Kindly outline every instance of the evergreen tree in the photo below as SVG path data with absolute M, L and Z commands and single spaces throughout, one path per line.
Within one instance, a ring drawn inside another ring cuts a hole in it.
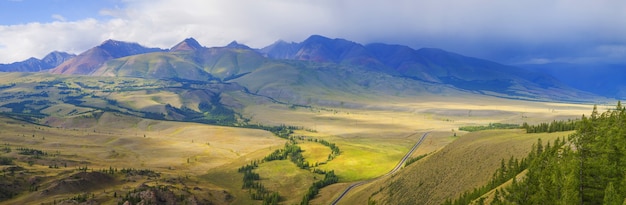
M 534 144 L 528 156 L 520 161 L 510 159 L 506 166 L 504 161 L 487 186 L 475 190 L 490 190 L 502 183 L 504 179 L 513 179 L 511 184 L 501 191 L 496 192 L 492 204 L 625 204 L 626 190 L 626 110 L 619 101 L 615 109 L 600 113 L 595 105 L 590 117 L 584 116 L 573 124 L 571 120 L 565 123 L 554 121 L 550 124 L 544 123 L 537 125 L 521 125 L 529 132 L 550 132 L 567 130 L 574 126 L 577 131 L 566 139 L 558 139 L 551 143 L 543 144 L 539 139 L 538 144 Z M 468 192 L 461 195 L 459 199 L 455 200 L 453 204 L 466 204 L 479 198 L 482 194 Z M 525 177 L 520 180 L 516 179 L 515 175 L 525 169 L 526 171 Z M 447 201 L 452 205 L 452 201 Z
M 613 183 L 609 183 L 606 188 L 604 193 L 604 197 L 603 204 L 606 205 L 619 205 L 623 203 L 623 199 L 620 195 L 616 190 L 613 185 Z

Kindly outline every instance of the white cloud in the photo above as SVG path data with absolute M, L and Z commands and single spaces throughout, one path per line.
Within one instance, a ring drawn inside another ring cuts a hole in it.
M 20 25 L 6 26 L 0 26 L 0 45 L 3 49 L 0 49 L 1 62 L 5 63 L 23 60 L 33 56 L 41 58 L 48 53 L 54 50 L 58 50 L 78 53 L 83 51 L 90 46 L 93 46 L 95 42 L 93 37 L 98 35 L 103 30 L 103 26 L 93 18 L 80 21 L 72 22 L 56 22 L 43 24 L 39 23 L 32 23 Z
M 56 20 L 59 21 L 66 21 L 66 18 L 61 15 L 57 14 L 53 14 L 51 17 Z
M 427 1 L 399 0 L 319 0 L 315 1 L 299 0 L 228 0 L 125 0 L 123 8 L 105 8 L 98 14 L 110 17 L 106 20 L 85 19 L 71 22 L 63 21 L 60 15 L 57 22 L 43 24 L 35 23 L 0 27 L 0 62 L 4 63 L 22 60 L 32 56 L 41 57 L 54 49 L 79 53 L 109 38 L 137 42 L 147 46 L 167 48 L 188 37 L 193 37 L 206 46 L 222 46 L 233 40 L 255 47 L 261 47 L 280 39 L 288 41 L 300 41 L 312 34 L 319 34 L 331 37 L 344 38 L 362 43 L 379 42 L 405 44 L 414 47 L 438 47 L 467 55 L 500 60 L 522 61 L 533 59 L 567 58 L 589 53 L 612 52 L 606 55 L 620 55 L 624 53 L 619 49 L 596 49 L 600 45 L 626 46 L 626 1 L 614 0 L 585 1 L 581 0 L 562 0 L 546 1 L 542 0 L 510 1 L 470 0 L 463 1 L 451 0 Z

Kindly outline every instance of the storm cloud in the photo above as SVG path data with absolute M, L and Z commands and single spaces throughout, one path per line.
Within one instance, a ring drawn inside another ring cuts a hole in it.
M 146 46 L 167 48 L 188 37 L 193 37 L 206 46 L 222 46 L 233 40 L 258 48 L 279 40 L 298 42 L 313 34 L 352 40 L 364 44 L 376 42 L 407 45 L 414 48 L 435 47 L 466 55 L 507 63 L 588 62 L 626 62 L 626 1 L 614 0 L 585 1 L 579 0 L 531 0 L 521 1 L 459 0 L 418 1 L 410 0 L 319 0 L 315 1 L 299 0 L 231 0 L 227 1 L 215 0 L 198 1 L 188 0 L 126 0 L 121 8 L 104 8 L 92 18 L 73 21 L 34 22 L 25 24 L 0 26 L 0 61 L 5 63 L 22 60 L 32 56 L 41 57 L 50 51 L 57 50 L 79 53 L 107 39 L 138 42 Z M 56 19 L 62 19 L 63 13 L 58 13 Z

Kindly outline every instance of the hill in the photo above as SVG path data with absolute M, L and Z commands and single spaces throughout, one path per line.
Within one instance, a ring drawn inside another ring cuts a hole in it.
M 0 204 L 116 204 L 128 201 L 149 203 L 158 201 L 170 204 L 183 203 L 198 204 L 229 204 L 234 199 L 230 191 L 213 185 L 211 180 L 197 177 L 207 171 L 235 161 L 244 161 L 248 157 L 255 157 L 259 152 L 263 154 L 270 152 L 269 147 L 282 145 L 284 140 L 274 137 L 271 133 L 260 130 L 215 126 L 191 123 L 143 119 L 112 112 L 105 112 L 98 115 L 84 115 L 73 122 L 65 121 L 74 125 L 67 128 L 43 126 L 19 121 L 0 116 L 0 127 L 2 131 L 0 151 L 0 169 L 3 173 L 0 177 Z M 250 144 L 241 144 L 242 141 Z
M 626 145 L 622 137 L 626 130 L 621 126 L 626 120 L 626 110 L 619 102 L 614 109 L 601 113 L 595 107 L 589 117 L 583 116 L 578 125 L 576 132 L 561 142 L 555 141 L 552 145 L 538 146 L 526 158 L 529 165 L 523 178 L 519 179 L 513 178 L 512 183 L 508 186 L 497 190 L 493 197 L 493 203 L 500 203 L 535 204 L 550 201 L 566 204 L 622 204 L 626 201 L 625 188 L 626 177 L 624 173 L 624 168 L 621 164 L 625 159 Z
M 204 198 L 214 203 L 256 204 L 262 202 L 251 199 L 247 190 L 241 189 L 242 177 L 236 170 L 256 159 L 260 159 L 283 145 L 284 140 L 262 149 L 255 155 L 242 155 L 241 148 L 266 145 L 250 139 L 244 139 L 236 132 L 222 132 L 188 131 L 194 127 L 182 122 L 167 122 L 168 128 L 161 127 L 165 121 L 186 121 L 221 125 L 260 128 L 283 125 L 292 125 L 303 129 L 294 133 L 292 137 L 312 137 L 334 143 L 340 148 L 341 154 L 329 162 L 319 163 L 317 169 L 334 169 L 341 182 L 374 178 L 387 172 L 413 143 L 415 133 L 433 129 L 446 131 L 449 135 L 461 125 L 495 122 L 519 123 L 524 122 L 543 122 L 558 118 L 569 118 L 587 105 L 521 101 L 492 97 L 464 92 L 454 88 L 404 78 L 400 81 L 392 80 L 393 76 L 375 72 L 364 72 L 358 68 L 333 64 L 326 67 L 309 67 L 309 61 L 287 61 L 271 62 L 246 75 L 223 82 L 216 80 L 210 82 L 124 77 L 57 75 L 46 73 L 1 73 L 0 81 L 0 110 L 2 116 L 33 123 L 18 122 L 9 129 L 2 129 L 2 141 L 21 147 L 22 143 L 30 148 L 52 152 L 49 148 L 62 147 L 71 140 L 67 152 L 85 152 L 81 161 L 92 162 L 89 167 L 109 169 L 101 160 L 115 161 L 117 166 L 132 167 L 168 173 L 188 173 L 189 179 L 182 177 L 164 177 L 158 183 L 146 182 L 147 187 L 141 185 L 142 180 L 156 180 L 151 176 L 146 176 L 136 183 L 120 187 L 92 187 L 87 181 L 93 177 L 100 178 L 98 174 L 84 175 L 68 173 L 38 184 L 42 186 L 39 192 L 24 192 L 7 204 L 35 201 L 48 203 L 76 196 L 73 186 L 94 191 L 98 202 L 116 200 L 111 190 L 122 190 L 116 194 L 124 193 L 158 190 L 158 185 L 177 186 L 176 190 L 184 190 L 179 180 L 183 180 L 190 192 L 173 192 L 187 196 L 206 196 L 209 191 L 214 197 Z M 308 171 L 296 169 L 289 161 L 278 163 L 265 163 L 258 170 L 267 189 L 279 192 L 285 201 L 298 203 L 308 187 L 301 184 L 309 184 L 321 176 Z M 329 148 L 303 145 L 305 160 L 327 160 Z M 34 161 L 38 170 L 55 171 L 53 157 Z M 282 184 L 286 175 L 272 171 L 279 167 L 297 171 L 288 176 L 290 184 Z M 136 175 L 128 179 L 116 172 L 114 186 L 124 180 L 138 180 Z M 50 189 L 54 194 L 30 198 L 45 189 Z M 8 131 L 22 125 L 26 126 L 18 135 Z M 333 199 L 327 193 L 318 197 L 326 203 Z M 20 167 L 28 167 L 28 158 L 20 158 Z M 192 149 L 200 157 L 186 159 Z M 267 81 L 259 76 L 269 79 L 288 77 L 283 81 Z M 176 165 L 196 167 L 190 172 Z M 46 127 L 45 134 L 32 126 Z M 211 138 L 210 145 L 197 140 Z M 451 139 L 433 143 L 443 146 Z M 223 166 L 213 167 L 220 158 Z M 65 171 L 78 169 L 71 164 Z M 217 142 L 232 143 L 230 147 Z M 61 182 L 72 179 L 66 186 Z M 210 175 L 200 176 L 209 170 Z M 95 151 L 93 155 L 84 150 Z M 202 179 L 194 182 L 195 176 Z M 304 80 L 291 79 L 296 76 Z M 312 150 L 323 150 L 319 154 Z M 150 157 L 157 157 L 153 163 Z M 338 69 L 343 71 L 337 76 Z
M 531 146 L 540 138 L 546 141 L 551 141 L 556 138 L 566 136 L 570 133 L 532 134 L 526 134 L 521 130 L 493 130 L 470 133 L 462 136 L 443 148 L 404 168 L 394 176 L 384 178 L 364 187 L 358 189 L 348 197 L 340 204 L 365 204 L 369 201 L 375 201 L 379 204 L 442 204 L 448 199 L 457 198 L 462 193 L 483 185 L 491 178 L 496 169 L 500 167 L 502 160 L 507 160 L 513 157 L 520 159 L 532 151 Z

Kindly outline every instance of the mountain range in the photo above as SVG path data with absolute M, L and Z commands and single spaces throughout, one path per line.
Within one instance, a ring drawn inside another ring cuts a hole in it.
M 33 57 L 21 62 L 16 62 L 9 64 L 0 64 L 0 71 L 5 72 L 36 72 L 48 70 L 56 67 L 66 61 L 75 57 L 77 55 L 70 54 L 65 52 L 53 51 L 41 59 L 38 59 Z
M 626 65 L 620 64 L 602 64 L 598 63 L 594 64 L 552 63 L 546 64 L 532 64 L 518 65 L 520 67 L 533 71 L 551 75 L 562 82 L 576 89 L 607 97 L 621 99 L 626 99 L 626 84 L 624 80 L 626 77 Z
M 41 60 L 32 58 L 22 62 L 0 65 L 0 71 L 11 72 L 47 72 L 59 74 L 152 78 L 183 81 L 220 82 L 231 82 L 241 84 L 251 91 L 277 98 L 291 98 L 302 101 L 304 97 L 302 90 L 317 90 L 323 95 L 323 90 L 336 89 L 348 92 L 353 83 L 363 88 L 377 87 L 381 93 L 391 93 L 407 89 L 419 90 L 426 86 L 446 86 L 463 91 L 510 98 L 541 100 L 587 101 L 595 95 L 574 88 L 540 69 L 529 69 L 505 65 L 490 61 L 466 56 L 434 48 L 413 49 L 407 46 L 377 43 L 364 45 L 344 39 L 332 39 L 322 36 L 314 35 L 299 43 L 279 41 L 260 49 L 254 49 L 235 41 L 223 47 L 205 47 L 192 38 L 186 39 L 169 49 L 149 48 L 136 43 L 108 40 L 76 56 L 60 52 L 53 52 Z

